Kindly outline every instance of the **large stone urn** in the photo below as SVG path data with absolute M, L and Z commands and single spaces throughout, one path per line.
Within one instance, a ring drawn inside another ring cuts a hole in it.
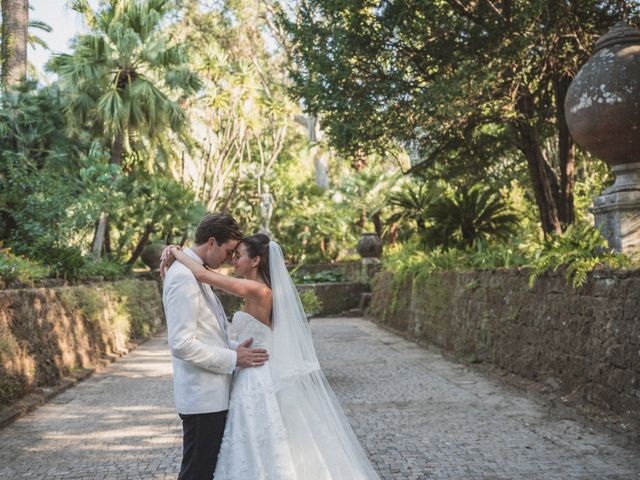
M 360 238 L 357 244 L 356 248 L 358 252 L 363 259 L 372 258 L 379 259 L 382 253 L 383 244 L 381 240 L 376 233 L 362 233 Z
M 581 146 L 610 165 L 616 178 L 615 183 L 599 196 L 594 198 L 591 210 L 594 214 L 596 227 L 600 228 L 611 248 L 623 253 L 633 253 L 640 250 L 640 31 L 623 22 L 619 22 L 597 41 L 592 56 L 579 71 L 569 88 L 565 104 L 566 120 L 573 139 Z
M 362 258 L 361 273 L 361 281 L 367 284 L 380 269 L 380 259 L 383 249 L 383 245 L 379 236 L 375 233 L 362 233 L 360 238 L 357 244 L 356 249 Z

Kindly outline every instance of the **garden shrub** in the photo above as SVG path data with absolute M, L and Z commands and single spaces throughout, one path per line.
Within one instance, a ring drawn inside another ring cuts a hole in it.
M 322 307 L 322 302 L 314 290 L 311 289 L 303 291 L 300 295 L 300 299 L 306 314 L 307 313 L 310 316 L 315 316 L 321 311 Z
M 10 248 L 3 248 L 0 243 L 0 285 L 10 283 L 8 282 L 16 281 L 22 284 L 29 284 L 35 281 L 48 277 L 50 273 L 50 269 L 40 263 L 14 254 Z
M 586 281 L 588 274 L 598 267 L 621 268 L 629 268 L 633 262 L 631 258 L 625 255 L 613 252 L 608 246 L 606 240 L 602 235 L 600 231 L 589 224 L 584 223 L 571 225 L 562 235 L 556 235 L 542 243 L 534 253 L 534 257 L 531 265 L 533 269 L 529 279 L 530 288 L 534 285 L 537 278 L 545 272 L 551 270 L 555 271 L 564 267 L 566 282 L 571 282 L 574 288 L 582 286 Z

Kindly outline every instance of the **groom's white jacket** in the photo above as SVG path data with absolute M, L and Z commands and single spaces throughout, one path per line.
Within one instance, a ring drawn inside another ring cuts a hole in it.
M 179 262 L 175 261 L 166 274 L 163 289 L 163 301 L 168 331 L 168 341 L 172 356 L 174 379 L 174 395 L 177 412 L 183 414 L 209 413 L 227 410 L 233 371 L 236 363 L 236 352 L 232 350 L 226 332 L 227 320 L 219 300 L 209 286 L 200 283 L 189 269 Z M 186 248 L 184 252 L 201 263 L 203 261 L 192 251 Z

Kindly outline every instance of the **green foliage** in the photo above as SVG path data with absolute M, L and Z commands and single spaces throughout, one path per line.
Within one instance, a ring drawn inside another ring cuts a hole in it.
M 527 265 L 528 261 L 523 246 L 517 239 L 513 239 L 510 243 L 492 243 L 484 241 L 477 241 L 470 247 L 466 249 L 467 255 L 467 263 L 472 270 L 492 270 L 500 268 L 513 268 Z
M 33 282 L 47 277 L 50 273 L 50 269 L 35 261 L 19 256 L 13 254 L 9 248 L 0 248 L 0 282 L 5 284 L 12 281 L 17 281 L 23 284 L 29 284 Z
M 114 228 L 113 237 L 113 250 L 112 255 L 120 261 L 127 261 L 135 244 L 142 240 L 143 233 L 148 230 L 151 236 L 155 237 L 162 241 L 171 243 L 175 237 L 180 238 L 185 234 L 190 226 L 195 225 L 206 212 L 205 208 L 199 203 L 195 201 L 195 195 L 191 189 L 180 182 L 160 175 L 150 175 L 142 173 L 128 175 L 123 183 L 121 193 L 128 201 L 115 210 L 111 220 Z
M 121 309 L 121 314 L 124 319 L 124 323 L 127 327 L 127 333 L 133 333 L 132 337 L 137 338 L 147 337 L 152 331 L 158 316 L 162 315 L 158 301 L 158 293 L 151 288 L 141 288 L 140 282 L 136 280 L 127 280 L 109 284 L 106 288 L 108 292 L 117 299 L 118 305 Z
M 148 142 L 165 145 L 160 139 L 170 130 L 178 133 L 184 125 L 185 116 L 177 101 L 197 90 L 201 82 L 189 69 L 184 48 L 176 39 L 172 39 L 166 26 L 175 10 L 172 2 L 157 0 L 106 2 L 94 11 L 87 0 L 75 0 L 70 6 L 85 17 L 89 31 L 73 38 L 71 54 L 56 54 L 47 67 L 59 76 L 59 82 L 66 98 L 65 108 L 70 124 L 79 129 L 88 129 L 93 137 L 102 141 L 111 151 L 113 163 L 120 164 L 123 146 L 130 153 L 134 144 L 137 150 L 150 150 Z M 128 163 L 135 163 L 140 155 L 128 155 Z
M 321 311 L 322 307 L 322 302 L 317 295 L 313 289 L 305 289 L 300 295 L 300 299 L 302 303 L 304 309 L 308 316 L 315 316 Z
M 491 9 L 486 2 L 394 2 L 370 8 L 353 1 L 313 0 L 296 4 L 303 16 L 280 19 L 291 35 L 291 53 L 275 47 L 262 33 L 271 28 L 272 6 L 256 0 L 223 1 L 203 10 L 198 3 L 157 0 L 104 2 L 94 11 L 86 0 L 76 0 L 71 7 L 84 14 L 88 30 L 74 39 L 71 54 L 55 56 L 48 66 L 60 79 L 48 87 L 26 82 L 0 97 L 0 240 L 19 256 L 3 258 L 4 277 L 40 278 L 44 273 L 69 279 L 93 277 L 116 278 L 136 263 L 137 255 L 149 241 L 180 243 L 192 236 L 194 227 L 206 210 L 223 210 L 235 216 L 249 235 L 260 228 L 260 196 L 268 183 L 276 202 L 270 227 L 291 262 L 319 262 L 350 258 L 361 232 L 376 230 L 394 253 L 386 262 L 404 275 L 427 275 L 432 271 L 511 267 L 536 262 L 539 269 L 567 262 L 575 265 L 577 280 L 598 257 L 589 241 L 541 246 L 534 198 L 520 150 L 522 124 L 533 128 L 549 167 L 560 180 L 556 98 L 585 56 L 596 34 L 621 14 L 616 2 L 589 2 L 556 8 L 548 0 L 504 2 Z M 576 159 L 575 205 L 578 221 L 585 219 L 590 198 L 611 179 L 606 166 L 578 152 Z M 87 256 L 98 218 L 107 213 L 108 240 L 103 261 L 95 262 Z M 301 109 L 287 94 L 289 88 L 319 120 L 325 137 L 298 125 Z M 408 154 L 429 168 L 403 178 L 395 161 Z M 313 171 L 321 158 L 329 165 L 330 188 L 317 185 Z M 339 281 L 339 274 L 320 273 L 296 278 L 300 281 Z M 292 86 L 283 76 L 290 53 L 294 59 Z M 528 95 L 533 100 L 533 117 L 525 115 L 520 101 Z M 568 260 L 568 252 L 582 249 L 581 260 Z M 633 20 L 639 13 L 634 6 L 628 13 Z M 509 16 L 499 14 L 510 3 Z M 353 169 L 339 155 L 347 154 Z
M 600 232 L 589 224 L 579 223 L 568 228 L 564 234 L 541 242 L 534 241 L 526 242 L 516 238 L 510 243 L 475 242 L 471 247 L 461 248 L 446 248 L 438 247 L 425 251 L 420 244 L 411 243 L 388 250 L 388 254 L 383 260 L 384 269 L 393 272 L 395 289 L 408 278 L 420 280 L 427 278 L 434 272 L 451 271 L 478 271 L 502 268 L 531 267 L 532 271 L 529 278 L 529 283 L 532 288 L 537 278 L 549 270 L 555 271 L 561 268 L 565 270 L 566 278 L 576 289 L 584 284 L 588 275 L 596 268 L 603 267 L 619 269 L 634 266 L 634 259 L 612 252 Z
M 444 172 L 444 178 L 463 177 L 468 183 L 499 177 L 531 175 L 527 186 L 537 199 L 544 231 L 557 231 L 573 220 L 572 198 L 561 185 L 573 175 L 573 143 L 567 132 L 562 107 L 570 81 L 591 54 L 595 39 L 624 17 L 635 24 L 640 20 L 640 3 L 619 0 L 567 2 L 551 0 L 517 0 L 500 2 L 420 1 L 369 2 L 333 0 L 295 1 L 291 10 L 281 10 L 280 23 L 290 36 L 293 62 L 290 68 L 293 93 L 309 110 L 321 116 L 332 146 L 355 159 L 373 151 L 383 154 L 403 147 L 418 170 Z M 544 183 L 553 196 L 542 201 L 540 189 Z
M 491 270 L 524 266 L 528 261 L 521 246 L 515 243 L 493 243 L 478 241 L 471 246 L 464 248 L 444 248 L 440 246 L 425 251 L 423 246 L 417 243 L 410 243 L 390 249 L 383 259 L 383 268 L 394 273 L 394 285 L 399 286 L 406 278 L 425 278 L 434 272 Z
M 437 197 L 429 206 L 427 213 L 431 225 L 426 229 L 425 236 L 427 242 L 433 245 L 441 245 L 446 248 L 450 246 L 460 246 L 469 247 L 479 241 L 505 241 L 515 234 L 518 221 L 517 215 L 499 193 L 481 184 L 477 184 L 468 189 L 464 187 Z
M 295 283 L 332 283 L 343 282 L 347 280 L 345 276 L 342 272 L 330 270 L 325 270 L 319 272 L 311 273 L 307 273 L 298 271 L 292 275 L 292 277 Z
M 428 210 L 442 192 L 441 189 L 429 187 L 425 182 L 421 182 L 417 185 L 411 182 L 407 182 L 403 186 L 401 190 L 391 193 L 387 202 L 389 206 L 398 210 L 389 217 L 388 222 L 396 222 L 407 221 L 414 222 L 418 232 L 424 231 L 426 222 L 428 222 Z
M 451 247 L 468 248 L 478 242 L 492 242 L 497 243 L 507 241 L 515 234 L 519 219 L 509 200 L 505 198 L 494 188 L 477 183 L 469 188 L 463 185 L 457 186 L 442 181 L 434 182 L 416 180 L 404 183 L 400 189 L 389 194 L 387 204 L 392 210 L 391 215 L 386 219 L 386 223 L 408 224 L 409 230 L 415 232 L 425 245 L 432 247 L 442 246 L 445 250 Z M 405 235 L 401 240 L 407 240 Z
M 39 169 L 15 156 L 7 156 L 3 180 L 5 188 L 0 197 L 7 207 L 6 211 L 11 227 L 4 231 L 6 242 L 17 252 L 50 267 L 51 274 L 70 280 L 86 277 L 83 270 L 87 261 L 82 252 L 80 232 L 88 232 L 93 226 L 95 218 L 101 207 L 120 204 L 124 197 L 117 190 L 119 184 L 117 167 L 99 164 L 101 154 L 98 150 L 91 156 L 80 159 L 79 163 L 93 166 L 81 169 L 74 175 L 54 170 L 50 163 L 46 163 Z
M 70 280 L 77 280 L 81 275 L 81 271 L 85 266 L 86 260 L 79 249 L 69 246 L 58 246 L 56 247 L 50 247 L 47 252 L 45 249 L 34 252 L 36 256 L 41 258 L 41 260 L 51 266 L 57 277 L 61 277 Z
M 577 224 L 569 227 L 564 234 L 553 237 L 545 242 L 534 253 L 534 258 L 532 263 L 533 271 L 530 276 L 529 283 L 532 288 L 535 283 L 536 279 L 543 273 L 549 270 L 555 271 L 561 268 L 565 269 L 565 275 L 567 282 L 571 282 L 575 289 L 585 283 L 588 274 L 598 267 L 619 268 L 628 268 L 632 263 L 630 258 L 624 255 L 615 253 L 608 248 L 607 243 L 600 231 L 589 224 Z
M 100 278 L 106 280 L 115 280 L 119 278 L 129 270 L 121 263 L 108 258 L 102 258 L 98 260 L 94 260 L 93 258 L 87 258 L 85 262 L 82 266 L 79 272 L 79 278 Z

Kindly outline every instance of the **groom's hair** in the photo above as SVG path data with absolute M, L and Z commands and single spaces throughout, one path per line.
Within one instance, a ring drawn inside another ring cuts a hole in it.
M 196 229 L 195 236 L 195 245 L 201 245 L 206 243 L 212 236 L 220 246 L 230 240 L 240 240 L 244 237 L 235 219 L 229 215 L 215 212 L 207 215 L 201 220 Z

